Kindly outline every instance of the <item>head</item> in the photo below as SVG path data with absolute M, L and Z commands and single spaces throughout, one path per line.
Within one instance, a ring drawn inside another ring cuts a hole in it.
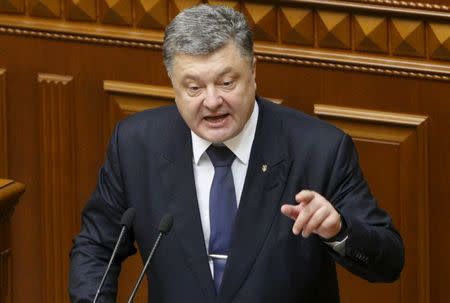
M 235 136 L 241 131 L 251 114 L 254 105 L 256 85 L 255 80 L 255 60 L 253 54 L 253 44 L 252 35 L 245 18 L 242 14 L 230 8 L 219 6 L 200 5 L 181 12 L 169 25 L 166 29 L 163 48 L 164 61 L 175 92 L 175 100 L 180 113 L 188 125 L 196 134 L 205 139 L 214 142 L 223 142 Z

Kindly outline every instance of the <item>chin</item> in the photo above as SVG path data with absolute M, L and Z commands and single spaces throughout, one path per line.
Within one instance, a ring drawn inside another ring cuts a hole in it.
M 240 131 L 239 129 L 232 128 L 228 127 L 212 129 L 212 128 L 203 127 L 201 128 L 197 128 L 197 131 L 193 131 L 202 138 L 208 141 L 215 143 L 221 143 L 230 139 L 237 135 Z
M 215 136 L 213 137 L 205 138 L 209 141 L 213 143 L 221 143 L 229 139 L 227 138 L 229 137 L 219 137 Z
M 233 137 L 233 135 L 228 133 L 224 134 L 210 134 L 206 136 L 205 135 L 205 139 L 211 142 L 216 143 L 221 143 Z

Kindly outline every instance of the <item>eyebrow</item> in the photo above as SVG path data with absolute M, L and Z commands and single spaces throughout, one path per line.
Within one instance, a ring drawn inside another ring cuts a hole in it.
M 219 77 L 221 77 L 228 73 L 230 73 L 232 71 L 232 67 L 228 67 L 224 69 L 219 75 Z
M 198 81 L 199 79 L 199 77 L 195 75 L 190 74 L 186 74 L 182 79 L 182 82 L 187 82 L 185 81 L 191 80 Z M 233 71 L 232 67 L 227 67 L 222 71 L 220 72 L 217 78 L 219 78 Z

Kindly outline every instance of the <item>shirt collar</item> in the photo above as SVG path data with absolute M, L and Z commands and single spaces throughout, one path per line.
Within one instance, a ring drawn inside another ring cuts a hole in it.
M 243 164 L 247 165 L 250 157 L 250 154 L 253 141 L 255 135 L 259 112 L 259 108 L 256 100 L 252 113 L 250 117 L 239 134 L 234 137 L 227 140 L 223 142 L 236 156 Z M 212 143 L 200 137 L 191 130 L 192 143 L 193 151 L 193 156 L 195 164 L 198 165 L 201 158 L 204 154 L 207 149 Z

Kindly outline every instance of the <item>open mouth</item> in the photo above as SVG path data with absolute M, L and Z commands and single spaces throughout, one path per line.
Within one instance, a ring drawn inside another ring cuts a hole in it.
M 208 116 L 204 118 L 207 122 L 212 123 L 214 124 L 223 122 L 229 114 L 224 114 L 222 115 L 212 116 Z

